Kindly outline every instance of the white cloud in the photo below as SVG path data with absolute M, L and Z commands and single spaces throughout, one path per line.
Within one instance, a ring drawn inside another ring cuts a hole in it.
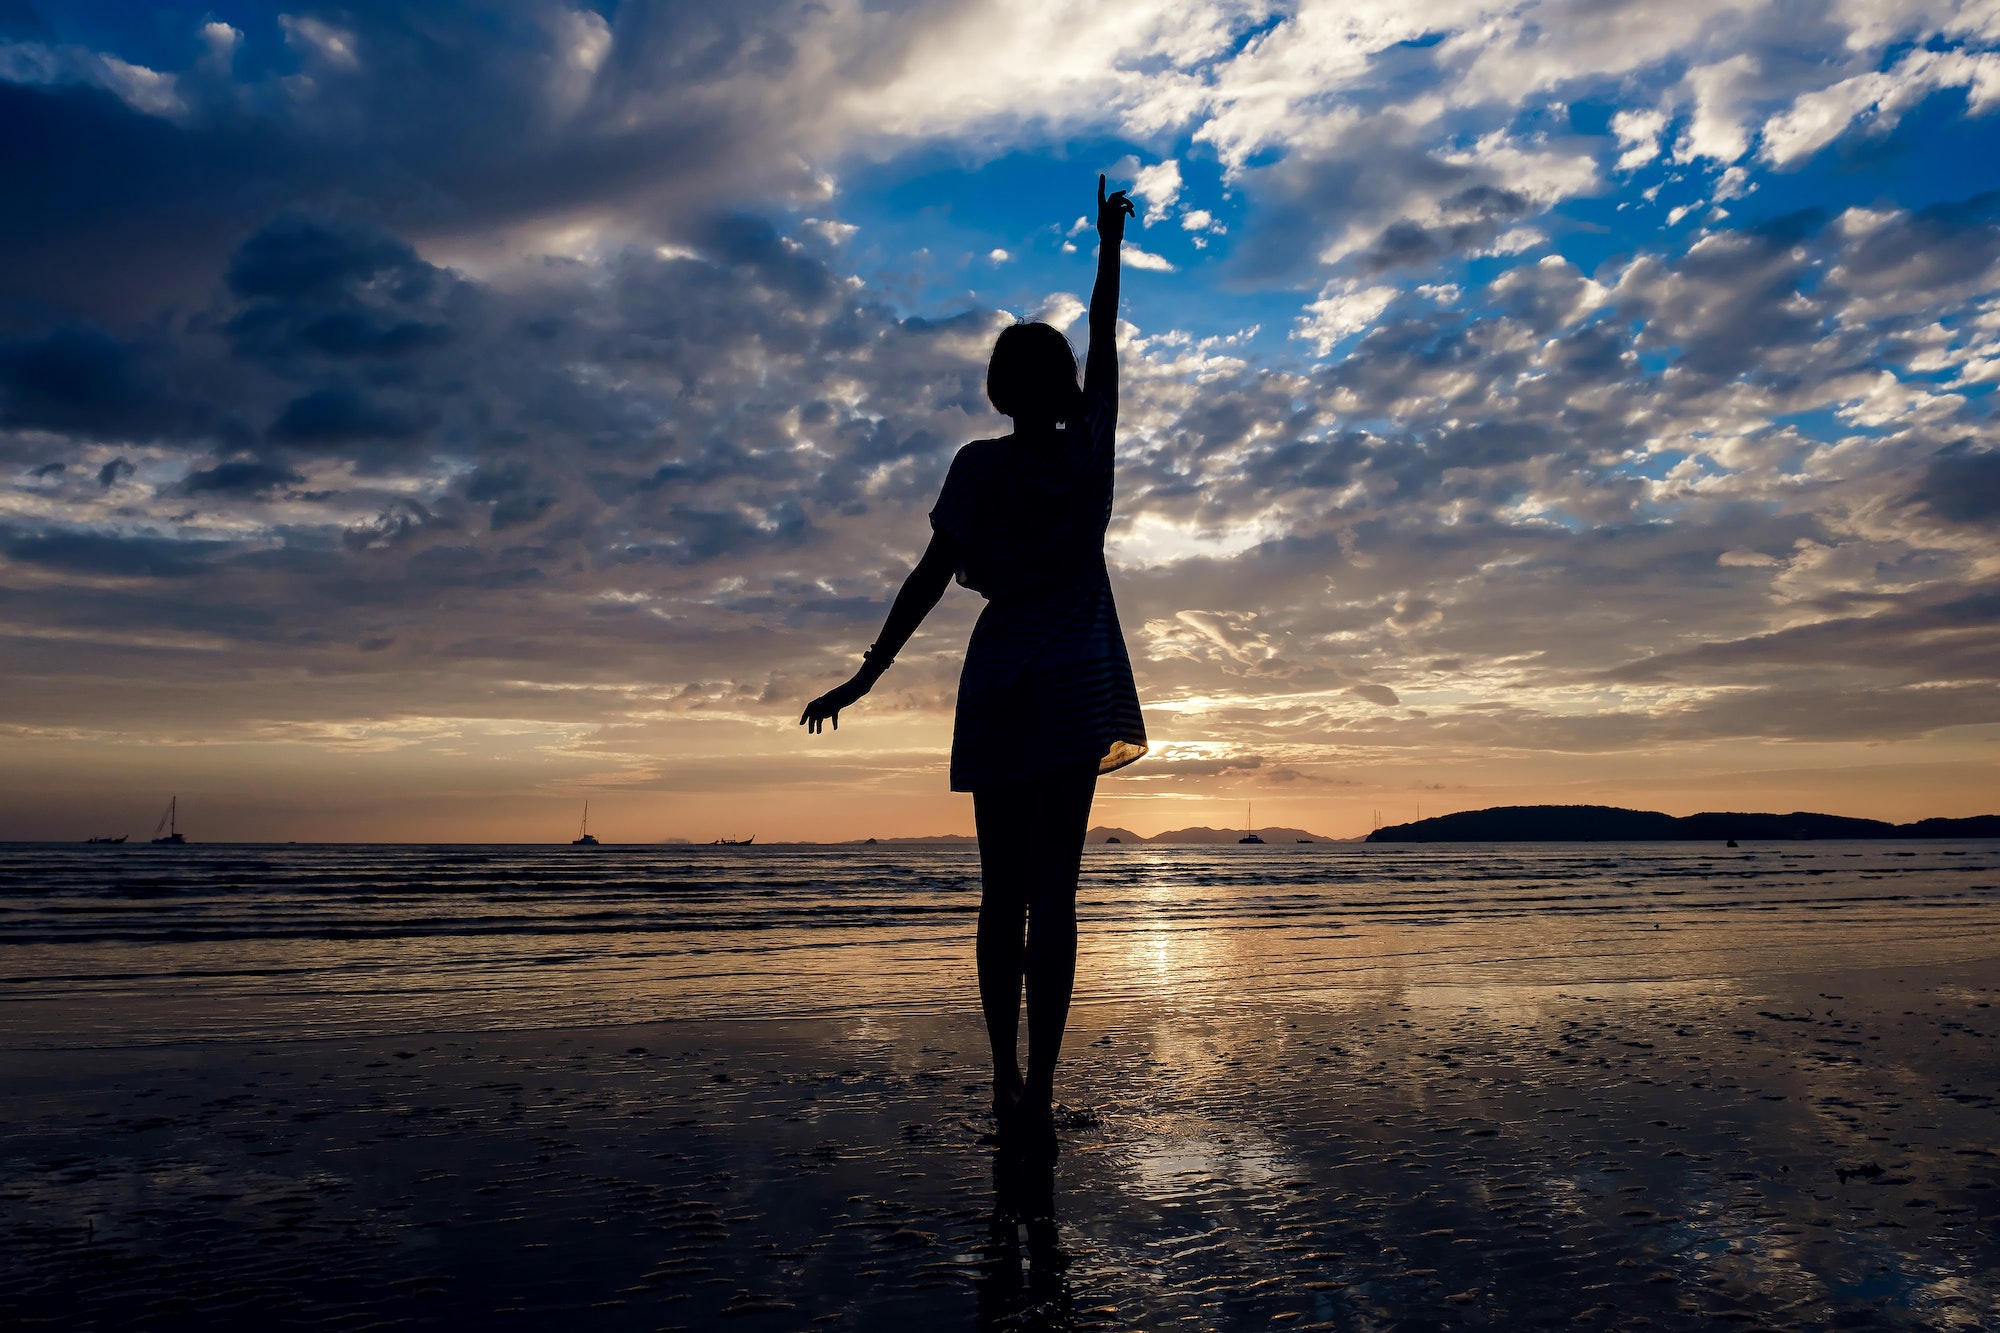
M 985 257 L 988 262 L 998 265 L 1008 262 L 1013 256 L 1003 248 L 994 248 Z
M 1612 119 L 1611 127 L 1623 150 L 1615 165 L 1618 171 L 1630 171 L 1655 159 L 1660 152 L 1659 139 L 1668 122 L 1667 115 L 1656 109 L 1619 111 Z
M 1170 159 L 1156 165 L 1143 168 L 1136 174 L 1130 193 L 1145 202 L 1142 221 L 1148 228 L 1157 221 L 1170 216 L 1183 184 L 1177 160 Z
M 1036 320 L 1066 331 L 1087 309 L 1085 303 L 1074 294 L 1067 292 L 1057 292 L 1049 295 L 1031 317 Z
M 1327 285 L 1316 300 L 1305 307 L 1306 312 L 1297 322 L 1291 336 L 1312 343 L 1320 357 L 1328 354 L 1336 343 L 1365 329 L 1378 318 L 1399 293 L 1397 288 L 1386 286 L 1361 287 L 1349 282 Z
M 1145 251 L 1127 242 L 1122 248 L 1122 261 L 1127 266 L 1144 270 L 1167 273 L 1177 272 L 1177 268 L 1173 263 L 1162 256 Z
M 132 64 L 110 55 L 98 57 L 103 63 L 105 84 L 132 108 L 146 114 L 163 117 L 172 117 L 186 112 L 186 106 L 180 94 L 175 76 Z
M 316 57 L 326 65 L 341 70 L 350 71 L 359 70 L 360 62 L 354 33 L 311 16 L 280 14 L 278 21 L 288 45 L 301 52 Z
M 1727 168 L 1719 178 L 1713 193 L 1714 200 L 1721 201 L 1745 196 L 1756 188 L 1755 182 L 1750 180 L 1747 168 L 1739 164 Z
M 1763 91 L 1758 58 L 1749 54 L 1740 54 L 1721 61 L 1691 69 L 1684 80 L 1694 100 L 1694 113 L 1675 147 L 1674 157 L 1677 162 L 1689 162 L 1705 157 L 1725 164 L 1734 162 L 1748 150 L 1749 140 L 1745 120 L 1748 104 Z
M 557 8 L 544 16 L 556 48 L 551 66 L 548 97 L 557 116 L 571 115 L 581 108 L 590 95 L 600 70 L 611 50 L 613 38 L 609 24 L 603 16 L 591 10 L 570 10 Z M 347 45 L 351 54 L 351 39 Z
M 210 21 L 201 26 L 200 34 L 208 50 L 209 64 L 226 73 L 230 63 L 243 38 L 243 33 L 226 22 Z
M 800 227 L 831 245 L 843 245 L 861 230 L 857 225 L 835 220 L 826 220 L 808 217 L 802 221 Z
M 1892 128 L 1911 107 L 1942 88 L 1966 87 L 1969 114 L 1979 115 L 2000 101 L 2000 56 L 1992 53 L 1941 52 L 1921 49 L 1906 54 L 1891 71 L 1864 73 L 1798 96 L 1789 108 L 1765 122 L 1760 156 L 1780 168 L 1799 162 L 1833 141 L 1858 122 L 1865 121 L 1878 132 Z
M 1548 240 L 1547 234 L 1534 227 L 1515 227 L 1497 237 L 1489 246 L 1472 251 L 1472 255 L 1485 257 L 1513 255 L 1546 244 Z

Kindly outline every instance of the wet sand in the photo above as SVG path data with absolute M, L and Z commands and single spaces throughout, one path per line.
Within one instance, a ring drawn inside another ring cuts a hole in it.
M 1674 982 L 1362 989 L 1308 1006 L 1265 1001 L 1176 1013 L 1170 995 L 1080 1006 L 1065 1059 L 1063 1155 L 1051 1179 L 995 1173 L 981 1035 L 972 1022 L 911 1013 L 293 1041 L 227 1040 L 96 1050 L 9 1050 L 0 1159 L 0 1326 L 31 1328 L 1104 1328 L 2000 1328 L 2000 965 L 1988 960 Z

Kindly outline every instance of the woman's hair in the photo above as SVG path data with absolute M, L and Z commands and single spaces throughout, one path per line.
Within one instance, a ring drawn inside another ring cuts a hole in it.
M 1080 413 L 1082 405 L 1076 358 L 1067 338 L 1056 328 L 1041 322 L 1021 322 L 1002 330 L 995 344 L 987 372 L 987 395 L 998 412 L 1021 420 L 1069 420 Z

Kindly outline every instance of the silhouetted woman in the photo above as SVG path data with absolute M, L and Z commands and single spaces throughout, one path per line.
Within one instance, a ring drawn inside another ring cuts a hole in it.
M 988 366 L 987 392 L 996 410 L 1015 419 L 1013 435 L 964 445 L 954 459 L 931 517 L 933 540 L 895 599 L 880 635 L 853 678 L 809 704 L 800 720 L 814 732 L 871 689 L 955 577 L 989 601 L 971 636 L 961 677 L 951 759 L 951 789 L 973 793 L 983 879 L 976 966 L 995 1070 L 994 1108 L 1003 1132 L 1053 1151 L 1052 1085 L 1074 983 L 1077 935 L 1075 901 L 1081 851 L 1097 777 L 1136 760 L 1146 751 L 1145 731 L 1104 560 L 1103 541 L 1111 510 L 1118 389 L 1115 338 L 1123 229 L 1134 209 L 1122 191 L 1107 196 L 1100 176 L 1097 228 L 1101 246 L 1089 314 L 1089 350 L 1080 391 L 1074 354 L 1062 332 L 1044 323 L 1020 323 L 1001 331 Z M 1024 1079 L 1017 1055 L 1017 1024 L 1025 976 L 1030 1052 Z

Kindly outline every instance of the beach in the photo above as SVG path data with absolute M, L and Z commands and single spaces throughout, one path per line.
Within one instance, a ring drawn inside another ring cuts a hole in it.
M 1086 857 L 1084 974 L 1061 1074 L 1063 1152 L 1051 1176 L 1001 1167 L 989 1130 L 984 1038 L 971 1011 L 965 853 L 670 852 L 690 886 L 673 921 L 602 916 L 623 885 L 664 882 L 656 867 L 552 857 L 515 884 L 511 932 L 406 891 L 390 911 L 301 851 L 290 890 L 220 850 L 161 881 L 157 863 L 56 862 L 8 859 L 6 1107 L 0 1162 L 0 1321 L 25 1327 L 1152 1328 L 1992 1327 L 2000 1317 L 2000 873 L 2000 848 L 1813 846 L 1719 850 L 1652 846 L 1425 850 L 1195 849 Z M 755 906 L 819 925 L 757 927 Z

